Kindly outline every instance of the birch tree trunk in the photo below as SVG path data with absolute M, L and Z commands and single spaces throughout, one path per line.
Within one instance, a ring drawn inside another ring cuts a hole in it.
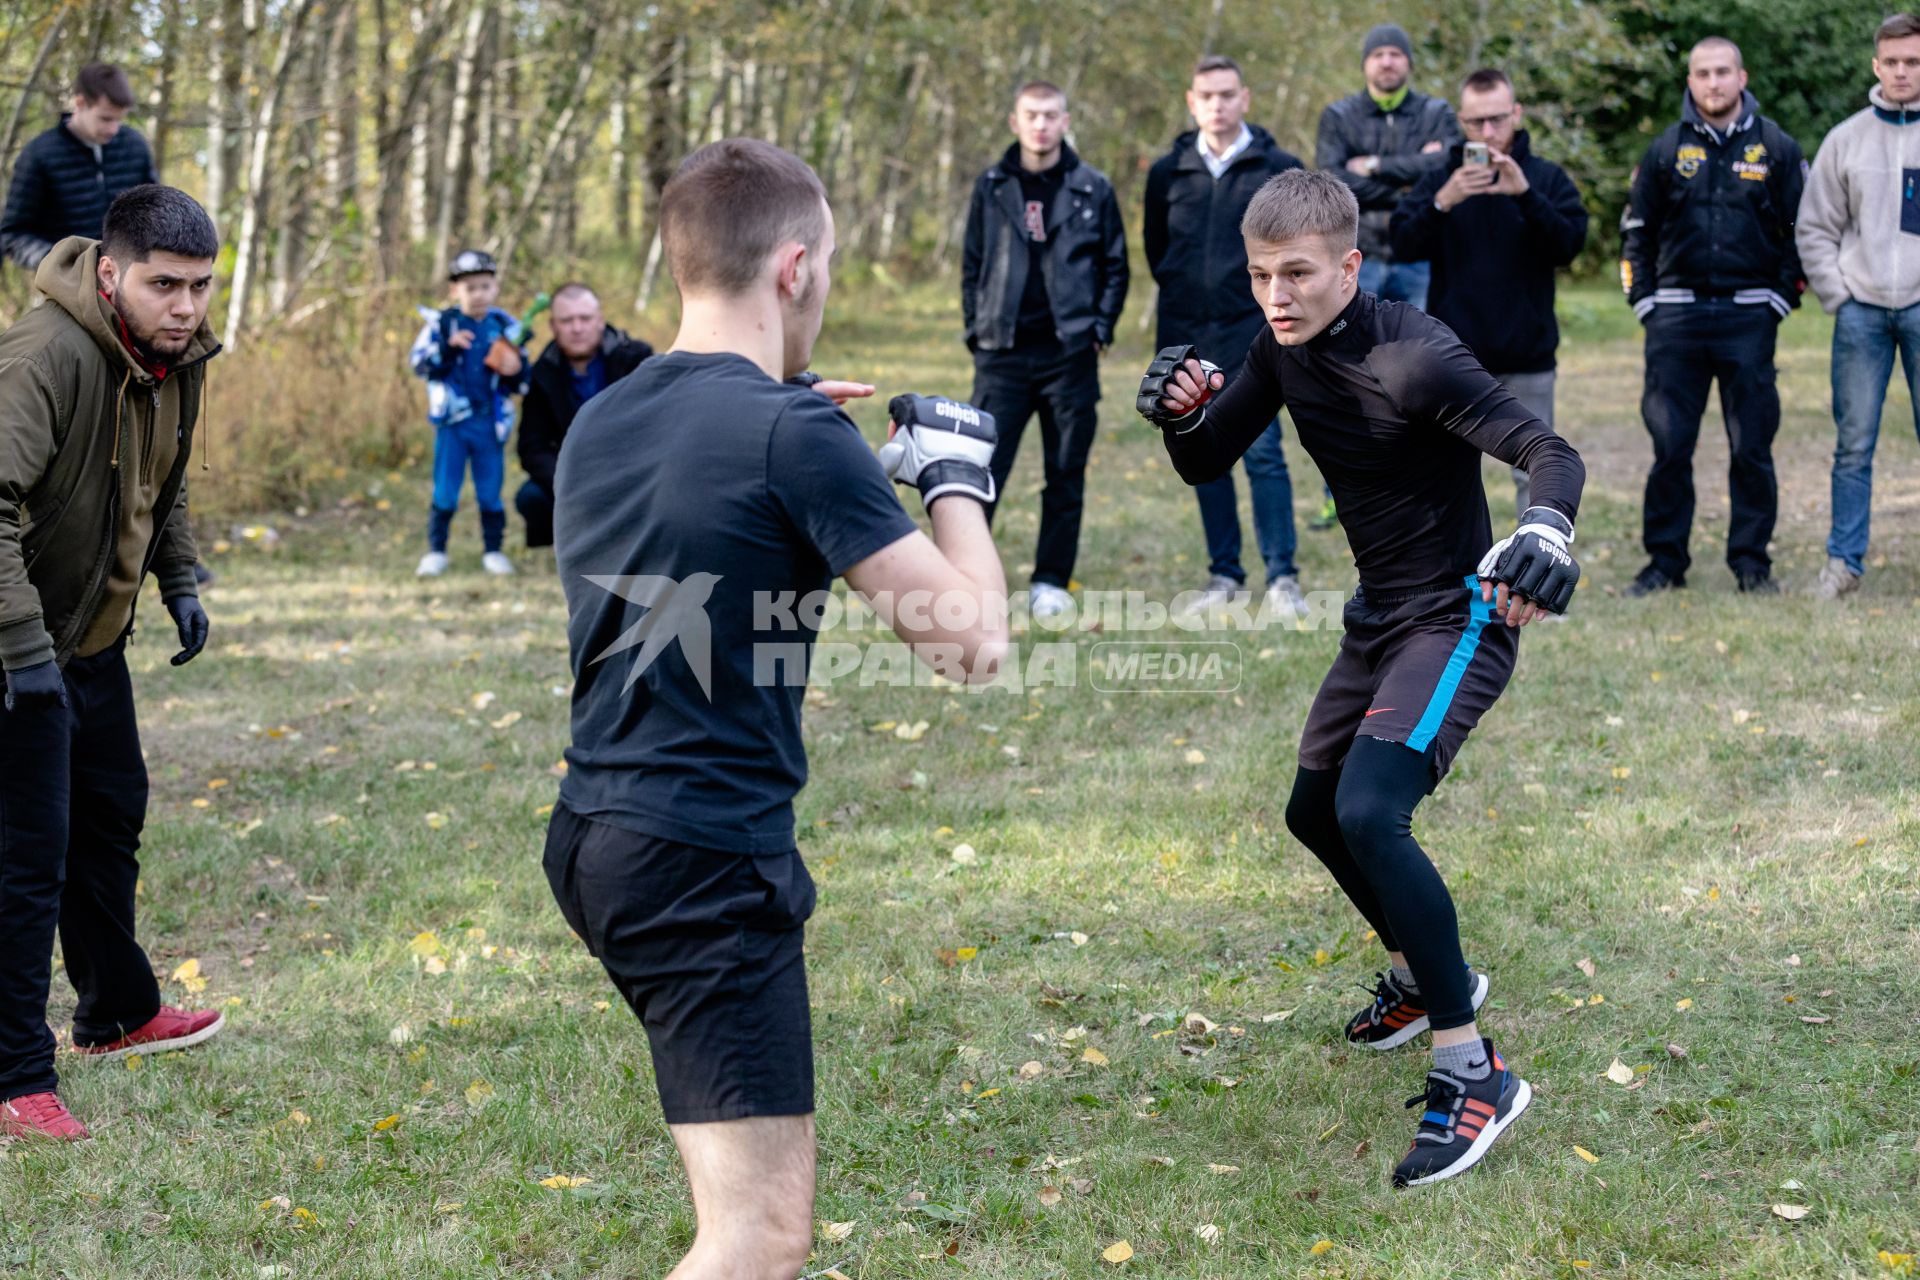
M 440 180 L 439 207 L 434 236 L 433 279 L 445 274 L 449 257 L 449 242 L 454 233 L 465 234 L 466 193 L 471 181 L 472 161 L 468 138 L 476 82 L 475 70 L 491 8 L 486 0 L 475 0 L 470 10 L 458 58 L 450 108 L 447 143 Z
M 236 268 L 229 301 L 223 343 L 229 349 L 236 349 L 243 331 L 269 189 L 268 170 L 272 142 L 283 95 L 300 42 L 303 27 L 317 0 L 293 0 L 286 14 L 279 51 L 252 132 L 252 149 L 248 172 L 248 188 L 236 253 Z

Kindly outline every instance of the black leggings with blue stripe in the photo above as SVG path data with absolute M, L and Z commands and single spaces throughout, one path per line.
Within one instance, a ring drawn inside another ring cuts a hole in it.
M 1299 769 L 1286 812 L 1287 826 L 1325 865 L 1388 950 L 1404 952 L 1436 1031 L 1466 1025 L 1475 1019 L 1453 900 L 1437 869 L 1410 832 L 1413 811 L 1434 785 L 1434 765 L 1429 751 L 1417 751 L 1401 743 L 1359 735 L 1341 767 L 1325 770 Z

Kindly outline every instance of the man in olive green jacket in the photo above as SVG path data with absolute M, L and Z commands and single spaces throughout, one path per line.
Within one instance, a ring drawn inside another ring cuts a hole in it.
M 48 299 L 0 337 L 0 657 L 5 689 L 0 712 L 0 1136 L 87 1137 L 56 1094 L 55 1039 L 45 1020 L 56 926 L 77 1000 L 73 1028 L 74 1058 L 105 1059 L 195 1045 L 220 1029 L 220 1014 L 162 1007 L 150 962 L 135 937 L 135 896 L 148 787 L 124 651 L 142 581 L 154 572 L 183 647 L 172 663 L 186 663 L 205 645 L 209 621 L 197 598 L 185 479 L 209 359 L 219 350 L 206 320 L 218 240 L 210 219 L 192 198 L 172 188 L 146 184 L 126 191 L 110 205 L 101 242 L 73 236 L 56 244 L 39 267 L 34 285 Z

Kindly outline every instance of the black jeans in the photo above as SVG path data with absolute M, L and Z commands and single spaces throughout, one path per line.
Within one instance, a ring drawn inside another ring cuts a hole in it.
M 1643 542 L 1652 564 L 1676 579 L 1684 575 L 1690 563 L 1688 545 L 1695 508 L 1693 457 L 1712 384 L 1717 380 L 1731 455 L 1729 477 L 1731 511 L 1726 561 L 1736 574 L 1770 571 L 1768 546 L 1777 518 L 1777 486 L 1771 448 L 1781 420 L 1774 359 L 1778 317 L 1768 306 L 1707 299 L 1693 304 L 1658 304 L 1647 317 L 1643 417 L 1654 444 L 1654 461 L 1645 488 Z
M 554 500 L 550 492 L 533 479 L 527 479 L 515 493 L 514 505 L 526 524 L 526 544 L 529 549 L 552 546 L 554 539 L 553 528 Z
M 1083 510 L 1085 469 L 1095 434 L 1099 394 L 1098 355 L 1091 344 L 1070 352 L 1056 340 L 1003 351 L 976 351 L 973 405 L 993 414 L 999 434 L 990 470 L 1002 498 L 1029 417 L 1038 409 L 1045 458 L 1039 535 L 1031 581 L 1066 588 L 1072 578 Z
M 73 1031 L 76 1044 L 108 1043 L 145 1024 L 159 1010 L 160 994 L 150 963 L 135 937 L 135 893 L 139 875 L 137 856 L 147 803 L 148 783 L 122 641 L 98 655 L 70 660 L 64 673 L 69 707 L 34 705 L 0 713 L 0 1100 L 55 1088 L 55 1038 L 46 1021 L 56 926 L 69 978 L 78 995 Z

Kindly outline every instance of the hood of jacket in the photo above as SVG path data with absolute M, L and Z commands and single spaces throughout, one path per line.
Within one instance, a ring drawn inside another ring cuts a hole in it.
M 1683 93 L 1682 123 L 1718 141 L 1742 132 L 1751 126 L 1759 116 L 1760 105 L 1751 90 L 1743 90 L 1740 110 L 1734 121 L 1723 134 L 1706 121 L 1700 112 L 1689 90 Z

